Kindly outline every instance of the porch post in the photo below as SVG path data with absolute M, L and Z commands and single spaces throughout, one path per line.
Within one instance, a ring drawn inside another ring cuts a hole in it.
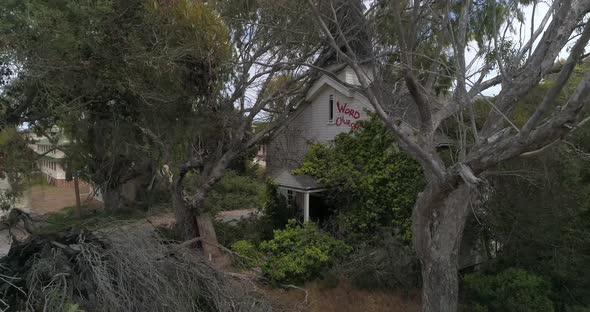
M 310 217 L 309 216 L 309 192 L 305 192 L 304 195 L 304 201 L 303 205 L 304 211 L 304 223 L 309 222 Z

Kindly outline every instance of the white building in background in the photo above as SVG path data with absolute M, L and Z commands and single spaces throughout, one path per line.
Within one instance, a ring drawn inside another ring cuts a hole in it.
M 288 199 L 303 211 L 303 221 L 309 221 L 311 217 L 309 209 L 313 210 L 314 197 L 325 189 L 315 181 L 312 177 L 304 175 L 293 175 L 292 170 L 299 168 L 306 153 L 312 143 L 326 143 L 331 141 L 339 134 L 354 131 L 359 127 L 358 122 L 369 118 L 368 112 L 374 111 L 367 98 L 347 85 L 359 86 L 358 78 L 350 67 L 335 65 L 329 68 L 338 78 L 337 80 L 325 74 L 317 80 L 306 95 L 307 105 L 302 105 L 295 113 L 294 119 L 279 133 L 270 141 L 265 151 L 267 171 L 282 193 L 287 195 Z
M 37 161 L 37 167 L 46 178 L 48 183 L 58 187 L 74 187 L 73 181 L 66 181 L 66 173 L 63 162 L 65 155 L 61 148 L 69 144 L 69 140 L 64 136 L 62 130 L 56 127 L 54 127 L 46 133 L 49 137 L 45 136 L 40 136 L 33 133 L 27 133 L 26 135 L 29 142 L 29 147 L 40 156 Z M 52 140 L 49 139 L 51 136 Z

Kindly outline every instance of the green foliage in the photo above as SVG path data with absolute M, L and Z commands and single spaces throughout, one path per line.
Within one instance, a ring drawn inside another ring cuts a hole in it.
M 346 254 L 350 251 L 350 247 L 344 243 L 333 238 L 329 235 L 321 232 L 315 224 L 311 223 L 307 223 L 302 226 L 298 225 L 295 220 L 290 220 L 284 230 L 275 230 L 273 240 L 262 242 L 260 246 L 261 251 L 265 252 L 267 256 L 267 260 L 262 269 L 264 274 L 270 279 L 275 282 L 284 283 L 300 283 L 311 279 L 316 276 L 321 270 L 326 268 L 332 264 L 336 258 Z
M 371 237 L 378 227 L 393 227 L 399 239 L 409 244 L 411 240 L 411 211 L 419 191 L 423 189 L 424 184 L 419 164 L 404 153 L 399 151 L 394 143 L 394 137 L 380 120 L 374 118 L 368 121 L 361 121 L 361 129 L 357 132 L 337 136 L 332 146 L 313 144 L 304 159 L 302 167 L 294 173 L 311 175 L 323 185 L 333 190 L 329 199 L 335 206 L 342 208 L 341 226 L 345 234 L 352 238 L 366 239 Z
M 2 55 L 21 69 L 18 76 L 5 88 L 6 112 L 10 115 L 23 102 L 28 103 L 26 111 L 17 117 L 31 121 L 31 126 L 40 130 L 55 125 L 62 127 L 75 144 L 66 151 L 69 162 L 79 169 L 83 169 L 91 181 L 101 188 L 113 189 L 137 175 L 149 171 L 144 168 L 159 162 L 162 154 L 170 154 L 166 161 L 176 160 L 178 154 L 186 155 L 186 144 L 199 130 L 217 128 L 204 126 L 207 119 L 209 126 L 220 118 L 205 116 L 201 109 L 219 93 L 226 78 L 226 72 L 222 64 L 230 55 L 228 29 L 211 6 L 200 2 L 185 0 L 176 1 L 70 0 L 51 1 L 47 0 L 3 1 L 0 11 L 0 34 L 4 49 Z M 154 137 L 170 144 L 166 148 L 154 143 Z M 153 136 L 146 135 L 149 129 Z
M 15 128 L 5 127 L 0 132 L 0 179 L 5 180 L 10 184 L 10 191 L 0 192 L 0 196 L 4 199 L 0 201 L 4 204 L 0 204 L 3 209 L 9 206 L 8 203 L 21 194 L 25 187 L 26 177 L 30 176 L 34 165 L 35 155 L 33 151 L 27 147 L 27 142 L 22 133 L 19 133 Z
M 215 220 L 214 225 L 219 243 L 224 246 L 230 246 L 236 242 L 242 240 L 246 240 L 256 244 L 258 244 L 264 240 L 272 238 L 272 229 L 268 230 L 266 227 L 267 223 L 263 222 L 259 216 L 252 217 L 240 220 L 234 223 L 228 223 Z
M 283 229 L 290 219 L 296 219 L 298 211 L 296 207 L 289 207 L 286 197 L 279 193 L 277 185 L 270 179 L 267 179 L 265 183 L 265 189 L 262 198 L 262 218 L 267 225 L 265 229 L 272 237 L 272 231 L 276 229 Z
M 231 250 L 238 254 L 233 259 L 234 266 L 244 268 L 250 268 L 258 266 L 262 263 L 262 255 L 260 252 L 252 242 L 245 240 L 241 240 L 236 242 L 231 245 Z
M 205 205 L 206 208 L 213 212 L 229 210 L 248 209 L 261 209 L 261 204 L 260 200 L 264 189 L 264 184 L 256 178 L 246 175 L 240 175 L 236 172 L 230 170 L 225 173 L 218 183 L 216 183 L 213 189 L 207 198 Z
M 278 188 L 271 180 L 267 180 L 264 185 L 264 188 L 257 202 L 262 203 L 261 213 L 249 218 L 240 220 L 235 223 L 226 223 L 215 220 L 215 227 L 219 243 L 225 246 L 230 246 L 236 242 L 242 240 L 246 240 L 256 244 L 273 238 L 273 230 L 279 229 L 283 229 L 290 219 L 295 217 L 297 213 L 297 209 L 288 207 L 285 197 L 278 192 Z
M 421 275 L 419 261 L 411 247 L 405 245 L 400 242 L 390 233 L 384 231 L 376 233 L 377 238 L 373 241 L 356 246 L 352 252 L 336 264 L 332 270 L 336 276 L 344 276 L 348 278 L 354 286 L 360 289 L 377 290 L 388 290 L 395 289 L 405 291 L 419 288 L 421 283 Z
M 542 278 L 521 269 L 510 268 L 496 275 L 484 275 L 476 273 L 465 276 L 464 282 L 468 303 L 473 306 L 472 311 L 491 312 L 528 312 L 545 311 L 549 312 L 554 311 L 553 304 L 551 300 L 552 293 L 550 284 Z
M 567 140 L 575 146 L 559 145 L 536 157 L 517 159 L 502 165 L 499 169 L 506 172 L 519 173 L 499 176 L 491 180 L 494 191 L 486 204 L 490 211 L 484 221 L 486 225 L 485 229 L 488 239 L 499 243 L 500 250 L 489 249 L 489 253 L 496 255 L 495 260 L 487 265 L 489 270 L 499 271 L 508 267 L 519 267 L 543 277 L 550 281 L 556 294 L 554 301 L 561 311 L 568 305 L 577 304 L 590 305 L 590 194 L 590 165 L 581 153 L 590 150 L 590 132 L 586 129 L 581 129 L 573 136 Z

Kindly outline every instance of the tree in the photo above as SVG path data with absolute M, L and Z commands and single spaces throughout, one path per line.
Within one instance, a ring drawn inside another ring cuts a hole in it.
M 5 97 L 7 108 L 4 115 L 6 122 L 14 124 L 27 123 L 30 128 L 42 133 L 45 129 L 56 125 L 62 128 L 73 143 L 66 149 L 67 161 L 77 169 L 83 169 L 85 176 L 101 190 L 107 208 L 116 209 L 121 208 L 120 187 L 128 181 L 151 171 L 150 147 L 141 129 L 142 124 L 152 122 L 166 126 L 176 121 L 175 117 L 189 110 L 193 104 L 213 87 L 208 77 L 215 76 L 212 69 L 219 69 L 218 63 L 228 54 L 226 42 L 220 37 L 225 30 L 211 9 L 182 0 L 173 7 L 161 6 L 161 1 L 55 1 L 31 0 L 27 1 L 6 1 L 2 7 L 2 56 L 17 69 L 17 75 L 6 87 Z
M 334 5 L 328 10 L 320 10 L 309 0 L 309 6 L 325 38 L 359 77 L 360 89 L 366 94 L 378 115 L 395 135 L 400 147 L 421 164 L 427 185 L 419 196 L 412 213 L 412 230 L 414 246 L 421 261 L 423 282 L 422 299 L 423 311 L 456 311 L 458 298 L 458 255 L 466 220 L 485 188 L 485 179 L 490 169 L 505 161 L 543 148 L 584 124 L 583 111 L 590 95 L 590 73 L 586 74 L 568 98 L 566 106 L 556 107 L 555 101 L 581 58 L 590 37 L 590 24 L 585 22 L 590 8 L 589 1 L 554 1 L 543 20 L 538 25 L 532 24 L 529 41 L 515 42 L 507 33 L 523 24 L 521 7 L 529 1 L 433 2 L 429 1 L 387 2 L 377 1 L 368 12 L 372 20 L 393 22 L 376 30 L 384 32 L 366 43 L 372 52 L 368 57 L 358 57 L 353 49 L 340 50 L 339 42 L 345 45 L 350 41 L 341 30 Z M 511 119 L 522 98 L 550 73 L 557 73 L 558 77 L 526 120 L 522 127 L 517 127 Z M 473 107 L 474 101 L 484 91 L 498 85 L 502 88 L 493 102 L 483 123 L 477 124 Z M 447 133 L 453 140 L 451 157 L 443 157 L 439 148 L 440 133 L 450 124 L 456 124 L 455 133 Z M 446 96 L 440 96 L 439 82 L 451 74 L 454 86 Z M 466 52 L 471 40 L 477 43 L 477 62 L 468 63 Z M 556 63 L 557 56 L 571 40 L 573 44 L 566 62 Z M 402 104 L 394 99 L 405 99 Z
M 500 165 L 495 170 L 501 173 L 488 179 L 493 189 L 484 205 L 484 213 L 478 215 L 483 227 L 488 253 L 493 260 L 483 267 L 488 271 L 496 271 L 509 267 L 519 267 L 550 280 L 556 295 L 553 299 L 558 311 L 566 311 L 568 305 L 589 305 L 588 297 L 589 281 L 587 271 L 590 261 L 587 250 L 590 246 L 588 220 L 588 185 L 589 170 L 587 152 L 590 148 L 588 127 L 583 127 L 540 152 L 508 161 Z M 551 75 L 525 96 L 513 119 L 517 126 L 522 126 L 539 101 L 553 84 L 556 75 Z M 576 68 L 560 97 L 555 100 L 558 105 L 565 105 L 569 93 L 573 91 L 590 64 L 586 61 Z
M 246 3 L 242 1 L 220 1 L 218 8 L 221 18 L 229 28 L 229 45 L 232 52 L 226 65 L 228 76 L 219 92 L 208 97 L 209 104 L 200 113 L 206 116 L 208 129 L 188 141 L 186 156 L 179 164 L 174 183 L 176 217 L 181 237 L 189 239 L 199 236 L 204 242 L 203 247 L 206 255 L 216 258 L 222 256 L 216 246 L 217 240 L 210 213 L 203 208 L 206 198 L 232 162 L 252 147 L 283 127 L 289 121 L 295 110 L 305 105 L 305 94 L 311 86 L 310 82 L 317 77 L 317 71 L 308 69 L 307 63 L 313 62 L 317 68 L 324 60 L 318 53 L 321 46 L 313 29 L 309 15 L 305 15 L 306 7 L 304 3 L 288 1 L 261 1 L 257 3 Z M 273 118 L 265 127 L 254 132 L 252 127 L 253 123 L 263 112 L 272 110 Z M 185 176 L 197 172 L 198 177 L 194 192 L 185 192 Z M 165 146 L 168 142 L 154 138 Z M 283 104 L 277 106 L 279 99 Z
M 8 210 L 12 208 L 14 200 L 20 196 L 23 190 L 23 178 L 31 172 L 32 164 L 35 159 L 34 153 L 28 148 L 26 139 L 18 132 L 16 128 L 12 128 L 5 127 L 0 133 L 0 181 L 4 182 L 0 191 L 0 211 L 4 210 Z
M 41 129 L 54 124 L 64 127 L 71 136 L 92 180 L 99 184 L 110 206 L 119 206 L 116 191 L 126 180 L 162 167 L 173 193 L 177 224 L 182 238 L 191 239 L 200 236 L 207 253 L 215 255 L 216 238 L 210 214 L 204 208 L 205 199 L 231 163 L 282 126 L 296 108 L 305 104 L 304 95 L 315 73 L 304 64 L 322 62 L 316 32 L 310 31 L 312 24 L 309 15 L 295 13 L 306 10 L 305 4 L 288 1 L 219 1 L 207 3 L 187 0 L 174 1 L 156 0 L 146 2 L 134 0 L 100 1 L 63 1 L 30 0 L 4 2 L 2 9 L 2 44 L 5 58 L 20 68 L 19 77 L 9 86 L 13 97 L 4 118 L 15 124 L 27 122 Z M 264 129 L 253 133 L 251 124 L 273 103 L 277 103 L 283 101 L 282 109 Z M 196 175 L 194 192 L 185 186 L 186 175 Z

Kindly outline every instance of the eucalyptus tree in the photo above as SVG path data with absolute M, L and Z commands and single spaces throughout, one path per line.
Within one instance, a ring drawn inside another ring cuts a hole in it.
M 590 38 L 589 1 L 581 0 L 550 1 L 547 12 L 541 21 L 524 20 L 522 8 L 530 3 L 536 8 L 544 5 L 535 1 L 376 1 L 370 9 L 354 14 L 367 17 L 363 26 L 374 30 L 374 36 L 365 42 L 371 54 L 358 56 L 348 43 L 358 41 L 343 31 L 337 12 L 340 1 L 331 1 L 320 7 L 310 0 L 308 4 L 326 41 L 339 52 L 339 57 L 353 69 L 359 78 L 360 90 L 365 93 L 378 115 L 395 135 L 399 146 L 420 163 L 427 183 L 416 202 L 412 214 L 413 244 L 422 263 L 422 302 L 424 311 L 456 311 L 458 299 L 458 256 L 466 220 L 487 187 L 486 178 L 494 166 L 507 160 L 537 151 L 559 140 L 585 123 L 585 107 L 590 99 L 590 73 L 586 73 L 571 93 L 562 95 L 563 89 L 576 66 L 584 56 Z M 520 127 L 511 120 L 523 97 L 552 72 L 558 75 Z M 488 107 L 485 120 L 479 123 L 476 117 L 474 103 L 481 98 Z M 492 101 L 480 95 L 494 87 L 501 89 Z M 557 106 L 554 100 L 561 95 L 568 97 L 565 105 Z M 442 132 L 446 134 L 445 145 L 451 145 L 444 149 L 440 148 Z M 568 54 L 564 62 L 556 61 L 562 52 Z M 472 61 L 467 56 L 468 50 L 476 55 Z
M 223 64 L 226 76 L 217 95 L 208 98 L 212 104 L 207 106 L 207 124 L 213 123 L 217 126 L 207 129 L 208 135 L 195 136 L 188 140 L 185 153 L 188 157 L 182 158 L 173 181 L 174 185 L 177 224 L 184 239 L 198 237 L 204 242 L 203 247 L 206 254 L 213 258 L 220 257 L 211 216 L 204 207 L 205 200 L 212 188 L 223 175 L 228 166 L 242 154 L 280 129 L 290 120 L 296 110 L 306 104 L 305 95 L 317 73 L 306 64 L 312 63 L 318 68 L 326 59 L 326 53 L 321 53 L 322 44 L 318 39 L 310 16 L 305 14 L 307 7 L 305 3 L 288 1 L 219 1 L 215 3 L 221 19 L 228 28 L 228 44 L 231 57 Z M 252 123 L 266 116 L 273 116 L 264 128 L 254 130 Z M 192 172 L 198 174 L 192 187 L 188 190 L 185 179 Z
M 281 127 L 297 107 L 305 105 L 304 96 L 316 72 L 306 64 L 313 63 L 320 67 L 326 53 L 320 53 L 320 42 L 304 3 L 288 1 L 216 1 L 206 3 L 188 0 L 168 1 L 163 0 L 71 1 L 26 0 L 5 2 L 0 8 L 3 56 L 17 67 L 18 77 L 8 86 L 13 96 L 3 117 L 14 123 L 26 122 L 40 129 L 58 123 L 73 138 L 72 161 L 84 165 L 91 179 L 97 183 L 107 195 L 135 175 L 156 168 L 165 176 L 173 193 L 177 224 L 182 238 L 188 240 L 198 236 L 211 258 L 218 257 L 217 242 L 210 214 L 204 208 L 204 201 L 227 167 L 243 153 Z M 261 131 L 252 132 L 253 121 L 272 113 L 274 119 Z M 277 108 L 272 106 L 279 102 L 284 103 Z

